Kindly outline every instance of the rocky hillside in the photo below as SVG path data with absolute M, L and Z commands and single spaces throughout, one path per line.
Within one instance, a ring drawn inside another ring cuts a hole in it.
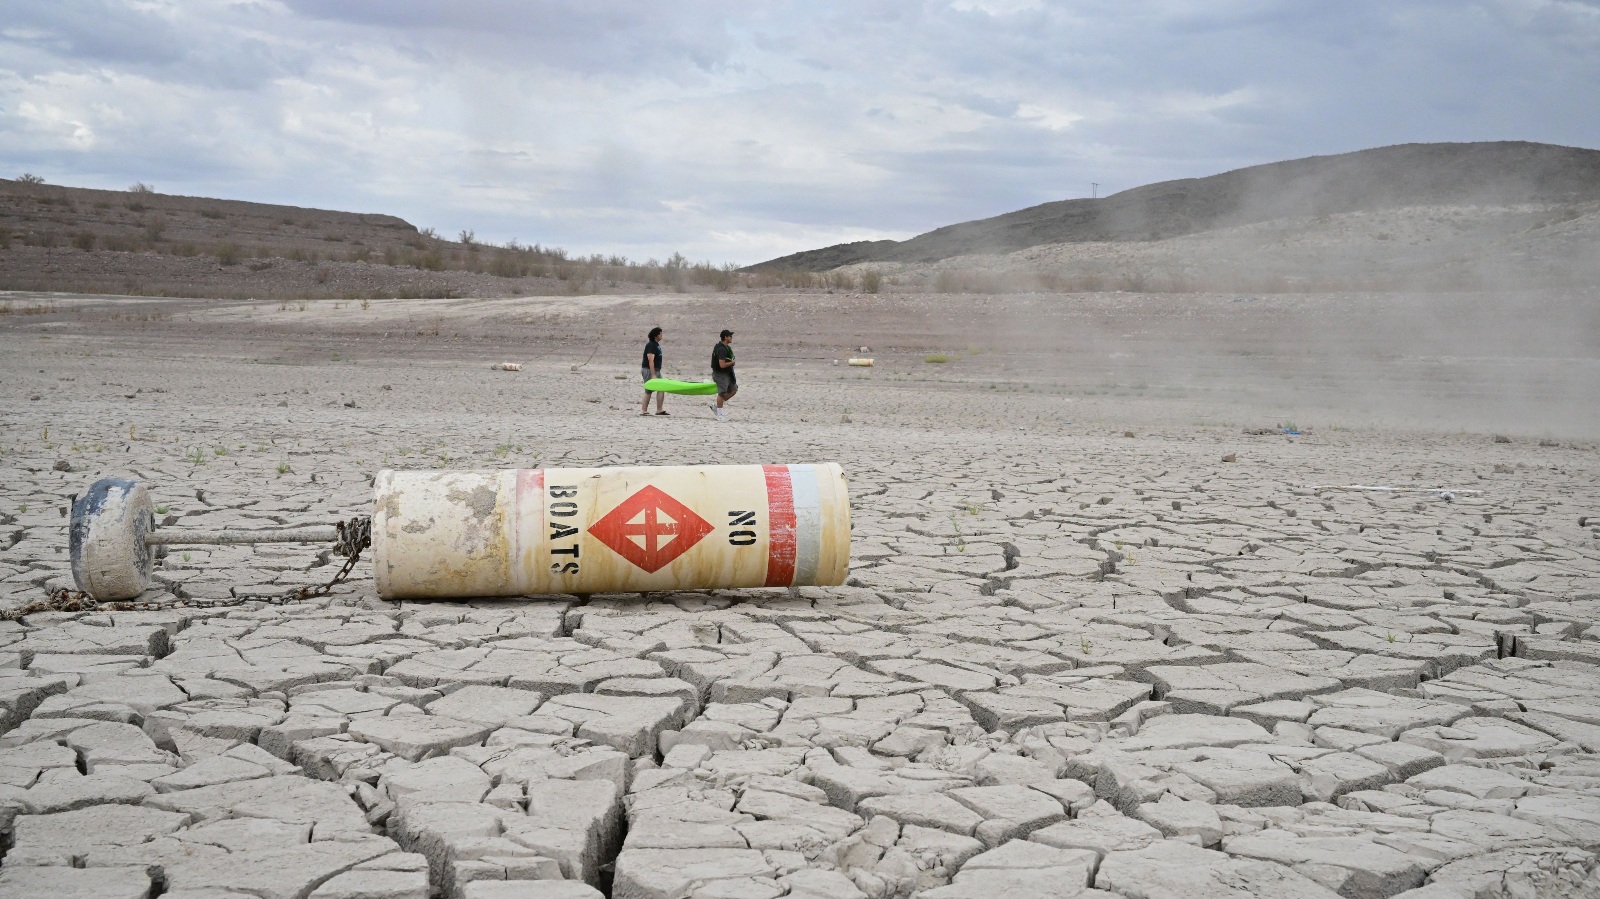
M 1012 252 L 954 256 L 931 263 L 867 262 L 845 266 L 815 277 L 864 279 L 869 272 L 895 289 L 921 289 L 944 293 L 1066 292 L 1253 293 L 1427 290 L 1582 289 L 1600 297 L 1600 201 L 1582 203 L 1524 204 L 1505 206 L 1421 206 L 1288 218 L 1152 241 L 1103 241 L 1044 244 Z
M 378 255 L 406 248 L 420 249 L 428 236 L 398 217 L 236 201 L 168 195 L 148 190 L 114 191 L 0 180 L 0 226 L 10 242 L 124 250 L 160 248 L 179 251 L 186 243 L 207 249 L 226 242 L 247 250 L 264 248 L 281 257 L 329 258 L 345 256 L 360 247 Z
M 1203 178 L 1175 180 L 1139 187 L 1098 200 L 1078 199 L 1048 203 L 990 218 L 943 227 L 904 241 L 853 242 L 795 254 L 751 266 L 748 271 L 795 269 L 817 272 L 859 263 L 932 263 L 961 256 L 1008 253 L 1053 244 L 1150 242 L 1286 219 L 1319 219 L 1412 207 L 1465 207 L 1568 206 L 1600 201 L 1600 151 L 1523 142 L 1408 144 L 1251 167 Z
M 161 194 L 139 185 L 127 191 L 99 190 L 0 179 L 0 290 L 199 297 L 284 299 L 485 296 L 607 292 L 619 289 L 728 289 L 741 280 L 728 268 L 691 264 L 679 255 L 664 263 L 637 263 L 615 257 L 570 257 L 560 248 L 485 245 L 466 232 L 449 239 L 393 216 Z

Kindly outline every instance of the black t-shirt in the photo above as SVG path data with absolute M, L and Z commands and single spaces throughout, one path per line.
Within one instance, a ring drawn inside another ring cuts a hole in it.
M 731 378 L 736 377 L 732 367 L 724 368 L 719 364 L 720 360 L 725 359 L 732 361 L 734 356 L 731 346 L 719 342 L 714 347 L 711 364 L 713 374 L 724 374 Z
M 659 373 L 664 370 L 664 357 L 660 345 L 654 339 L 646 342 L 640 366 L 648 371 L 651 367 L 650 355 L 655 355 L 655 371 Z

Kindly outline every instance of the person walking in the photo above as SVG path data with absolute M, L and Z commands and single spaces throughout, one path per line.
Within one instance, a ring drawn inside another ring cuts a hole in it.
M 664 358 L 660 342 L 663 336 L 663 328 L 653 327 L 648 334 L 641 361 L 641 377 L 646 382 L 660 377 L 663 368 Z M 654 392 L 656 397 L 656 415 L 663 416 L 670 415 L 664 409 L 665 392 Z M 648 407 L 653 390 L 645 389 L 640 415 L 649 415 Z
M 717 387 L 716 403 L 709 405 L 717 420 L 724 422 L 728 420 L 724 407 L 727 401 L 732 399 L 738 391 L 737 379 L 734 368 L 735 363 L 734 354 L 731 346 L 734 332 L 725 329 L 721 331 L 719 343 L 714 346 L 711 363 L 713 380 Z

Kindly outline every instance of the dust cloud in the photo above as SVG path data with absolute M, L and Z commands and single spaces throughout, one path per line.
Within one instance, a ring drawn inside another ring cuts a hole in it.
M 958 256 L 928 264 L 859 264 L 846 271 L 878 270 L 894 290 L 950 295 L 953 308 L 971 307 L 947 327 L 973 327 L 972 316 L 987 320 L 973 333 L 1001 333 L 1006 347 L 1030 355 L 1039 375 L 1063 388 L 1131 400 L 1141 397 L 1195 398 L 1230 405 L 1229 419 L 1329 420 L 1407 427 L 1503 431 L 1543 437 L 1600 436 L 1600 266 L 1600 202 L 1495 203 L 1515 191 L 1499 182 L 1463 205 L 1405 206 L 1305 214 L 1325 187 L 1282 196 L 1259 184 L 1228 197 L 1236 219 L 1266 219 L 1174 238 L 1047 244 L 1007 254 Z M 1129 219 L 1121 227 L 1135 232 L 1146 225 Z M 1358 198 L 1376 189 L 1349 186 Z

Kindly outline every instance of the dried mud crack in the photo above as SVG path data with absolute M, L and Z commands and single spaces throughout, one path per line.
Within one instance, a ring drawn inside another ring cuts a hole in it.
M 291 606 L 40 615 L 0 626 L 0 895 L 427 899 L 759 897 L 1258 896 L 1436 899 L 1592 895 L 1600 882 L 1600 545 L 1579 520 L 1600 504 L 1595 451 L 1579 445 L 1496 444 L 1485 435 L 1330 431 L 1240 449 L 1236 431 L 1141 422 L 1134 440 L 1111 411 L 1072 428 L 1050 426 L 1058 400 L 951 388 L 932 400 L 883 384 L 851 396 L 856 421 L 894 407 L 871 424 L 819 426 L 833 398 L 768 380 L 728 426 L 684 414 L 641 426 L 626 408 L 634 387 L 598 365 L 574 374 L 557 358 L 520 380 L 432 357 L 339 368 L 149 358 L 139 349 L 1 362 L 8 377 L 61 378 L 51 401 L 1 409 L 0 603 L 15 607 L 69 583 L 63 505 L 96 476 L 138 471 L 171 521 L 206 530 L 320 523 L 364 507 L 377 468 L 840 461 L 850 476 L 855 527 L 849 587 L 391 604 L 378 599 L 366 564 L 331 596 Z M 150 598 L 204 598 L 323 582 L 332 559 L 316 547 L 171 547 Z M 1470 483 L 1482 493 L 1444 497 L 1307 491 L 1307 483 Z M 95 393 L 101 380 L 164 386 L 112 404 Z M 584 401 L 609 389 L 620 410 Z

